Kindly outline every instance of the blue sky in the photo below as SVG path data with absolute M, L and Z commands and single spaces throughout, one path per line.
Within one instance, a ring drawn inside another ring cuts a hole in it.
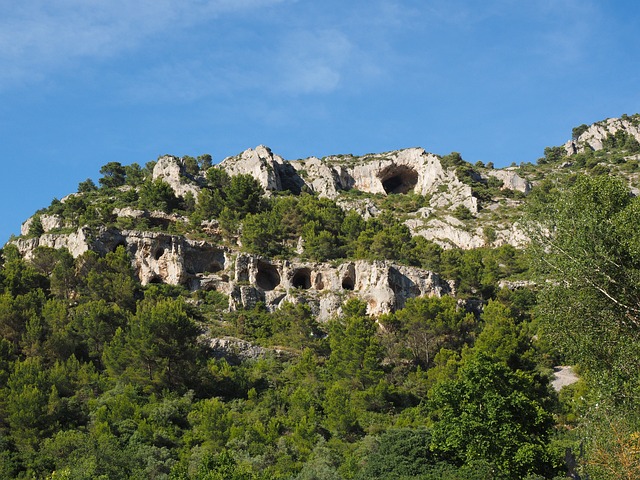
M 361 154 L 417 146 L 441 155 L 458 150 L 467 161 L 493 161 L 496 167 L 538 159 L 545 146 L 565 143 L 576 125 L 640 111 L 639 8 L 635 1 L 547 0 L 349 0 L 109 0 L 0 0 L 0 142 L 2 152 L 0 244 L 5 242 L 34 211 L 71 192 L 86 178 L 99 179 L 99 167 L 111 161 L 145 164 L 163 154 L 188 155 L 211 154 L 216 162 L 262 143 L 287 159 L 343 153 Z

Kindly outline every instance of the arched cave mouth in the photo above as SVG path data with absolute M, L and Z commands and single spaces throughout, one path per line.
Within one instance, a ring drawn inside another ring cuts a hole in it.
M 392 165 L 380 172 L 379 177 L 381 180 L 383 188 L 387 194 L 405 194 L 413 191 L 418 181 L 418 173 L 412 168 L 402 165 Z
M 306 268 L 303 268 L 296 270 L 292 278 L 291 283 L 294 288 L 307 289 L 311 288 L 311 273 L 310 269 Z
M 355 286 L 355 279 L 350 275 L 346 275 L 342 280 L 342 288 L 345 290 L 354 290 Z
M 275 266 L 271 264 L 262 261 L 257 264 L 258 271 L 256 275 L 256 285 L 263 290 L 267 291 L 272 290 L 277 287 L 280 283 L 280 276 Z
M 162 284 L 164 283 L 161 278 L 160 276 L 156 275 L 150 279 L 148 283 L 151 284 Z
M 165 252 L 164 248 L 161 247 L 157 249 L 154 255 L 155 260 L 159 260 Z

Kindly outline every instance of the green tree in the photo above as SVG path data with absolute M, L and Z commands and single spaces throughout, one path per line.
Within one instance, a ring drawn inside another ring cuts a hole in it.
M 499 473 L 507 478 L 522 478 L 530 474 L 549 475 L 552 471 L 552 464 L 546 445 L 553 426 L 553 418 L 548 409 L 549 397 L 540 397 L 536 381 L 531 374 L 520 371 L 513 371 L 503 363 L 497 363 L 485 356 L 479 355 L 461 367 L 458 379 L 451 381 L 445 381 L 435 386 L 430 394 L 429 413 L 432 423 L 433 449 L 458 464 L 470 463 L 481 459 L 493 464 Z
M 87 193 L 92 192 L 97 190 L 97 187 L 91 178 L 88 178 L 84 181 L 79 183 L 78 186 L 78 190 L 77 188 L 78 193 Z
M 198 375 L 199 348 L 196 340 L 201 331 L 188 314 L 184 302 L 180 300 L 166 299 L 156 303 L 147 301 L 140 302 L 135 315 L 131 317 L 127 326 L 123 329 L 119 328 L 104 353 L 103 360 L 112 377 L 146 386 L 151 390 L 162 391 L 163 387 L 179 390 L 198 386 Z
M 224 187 L 225 199 L 225 205 L 240 218 L 244 218 L 247 214 L 260 212 L 263 207 L 263 200 L 264 190 L 257 180 L 253 176 L 246 174 L 232 176 L 228 186 Z
M 543 323 L 544 330 L 570 361 L 578 363 L 585 368 L 585 373 L 602 395 L 619 404 L 636 405 L 640 382 L 640 297 L 640 234 L 636 227 L 640 222 L 640 199 L 631 197 L 625 183 L 612 177 L 599 176 L 593 178 L 579 177 L 574 185 L 542 201 L 532 202 L 530 228 L 532 256 L 537 272 L 546 278 L 539 296 L 538 314 Z
M 126 184 L 135 187 L 140 185 L 144 182 L 145 178 L 145 173 L 138 163 L 132 163 L 132 164 L 125 166 L 125 172 Z
M 382 359 L 382 351 L 377 334 L 377 326 L 374 320 L 366 316 L 366 304 L 356 299 L 349 299 L 343 307 L 344 317 L 332 321 L 329 325 L 329 334 L 331 353 L 326 367 L 334 379 L 349 378 L 355 388 L 366 388 L 374 384 L 381 378 L 382 372 L 380 363 Z
M 140 207 L 149 210 L 158 210 L 171 213 L 179 205 L 179 201 L 170 185 L 165 182 L 161 179 L 157 179 L 154 181 L 149 181 L 142 184 L 140 188 L 139 203 Z
M 435 356 L 442 348 L 459 349 L 466 343 L 471 341 L 473 330 L 476 324 L 474 316 L 458 307 L 455 298 L 448 296 L 440 298 L 436 297 L 426 297 L 407 300 L 405 307 L 381 321 L 387 328 L 392 329 L 410 352 L 412 359 L 423 367 L 427 368 L 432 366 Z
M 104 187 L 111 188 L 115 188 L 121 186 L 125 184 L 126 172 L 125 167 L 118 162 L 110 162 L 101 167 L 100 172 L 103 176 L 99 180 L 100 185 Z

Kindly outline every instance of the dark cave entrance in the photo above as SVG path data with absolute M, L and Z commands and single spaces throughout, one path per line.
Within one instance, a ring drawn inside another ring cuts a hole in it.
M 291 282 L 293 287 L 296 288 L 307 289 L 311 288 L 311 273 L 310 269 L 306 268 L 301 268 L 296 270 L 292 278 Z
M 418 173 L 413 169 L 407 166 L 401 165 L 393 165 L 380 172 L 379 177 L 381 180 L 383 188 L 387 194 L 405 194 L 413 191 L 418 181 Z
M 355 286 L 355 280 L 354 276 L 348 274 L 343 277 L 342 282 L 342 288 L 345 290 L 354 290 Z
M 280 283 L 280 276 L 275 266 L 271 264 L 262 261 L 257 264 L 258 271 L 256 277 L 256 285 L 263 290 L 267 291 L 272 290 L 277 287 Z

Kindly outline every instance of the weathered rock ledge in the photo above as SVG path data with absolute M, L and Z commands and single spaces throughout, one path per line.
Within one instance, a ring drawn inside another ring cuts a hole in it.
M 22 255 L 29 259 L 37 247 L 67 248 L 75 258 L 91 249 L 104 255 L 122 245 L 131 256 L 134 269 L 142 284 L 157 283 L 184 285 L 190 289 L 217 290 L 229 296 L 230 309 L 247 308 L 261 301 L 270 309 L 276 309 L 284 302 L 307 303 L 321 320 L 327 319 L 339 312 L 343 301 L 352 296 L 357 296 L 367 303 L 368 312 L 375 315 L 392 311 L 403 307 L 407 299 L 424 295 L 439 296 L 452 293 L 452 286 L 433 272 L 383 261 L 350 261 L 337 265 L 290 260 L 274 260 L 254 255 L 234 252 L 225 247 L 201 240 L 191 240 L 179 235 L 145 231 L 108 229 L 104 228 L 94 232 L 85 227 L 69 234 L 45 234 L 40 237 L 13 241 Z

